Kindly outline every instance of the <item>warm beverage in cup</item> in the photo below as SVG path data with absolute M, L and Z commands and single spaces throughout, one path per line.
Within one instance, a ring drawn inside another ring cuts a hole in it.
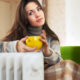
M 40 42 L 40 36 L 29 36 L 26 40 L 26 45 L 31 48 L 37 47 L 37 49 L 35 50 L 40 50 L 43 44 L 41 40 Z

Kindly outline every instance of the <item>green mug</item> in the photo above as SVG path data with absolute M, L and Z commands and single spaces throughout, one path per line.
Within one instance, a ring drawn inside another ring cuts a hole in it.
M 63 59 L 64 60 L 71 60 L 79 64 L 80 64 L 80 46 L 60 46 L 61 56 Z

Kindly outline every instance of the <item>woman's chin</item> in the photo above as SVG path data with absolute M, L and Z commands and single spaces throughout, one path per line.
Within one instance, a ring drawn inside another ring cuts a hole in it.
M 45 24 L 44 23 L 37 25 L 37 26 L 41 27 Z

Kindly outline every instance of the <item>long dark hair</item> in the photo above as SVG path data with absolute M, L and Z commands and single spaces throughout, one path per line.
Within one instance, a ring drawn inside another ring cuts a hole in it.
M 29 1 L 30 2 L 36 2 L 41 8 L 43 10 L 39 2 L 37 1 L 39 0 L 21 0 L 18 6 L 15 19 L 14 23 L 12 27 L 9 31 L 7 35 L 5 35 L 7 36 L 2 39 L 4 41 L 8 41 L 19 40 L 24 37 L 28 35 L 27 34 L 28 32 L 26 27 L 27 27 L 28 22 L 25 9 L 25 5 L 27 5 Z M 45 20 L 45 25 L 44 23 L 43 28 L 46 32 L 48 34 L 54 38 L 54 39 L 59 40 L 57 36 L 48 26 Z

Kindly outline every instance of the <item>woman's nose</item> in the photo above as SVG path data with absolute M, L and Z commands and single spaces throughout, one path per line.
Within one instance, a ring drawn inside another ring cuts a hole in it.
M 40 13 L 37 11 L 36 10 L 35 16 L 38 17 L 40 16 Z

